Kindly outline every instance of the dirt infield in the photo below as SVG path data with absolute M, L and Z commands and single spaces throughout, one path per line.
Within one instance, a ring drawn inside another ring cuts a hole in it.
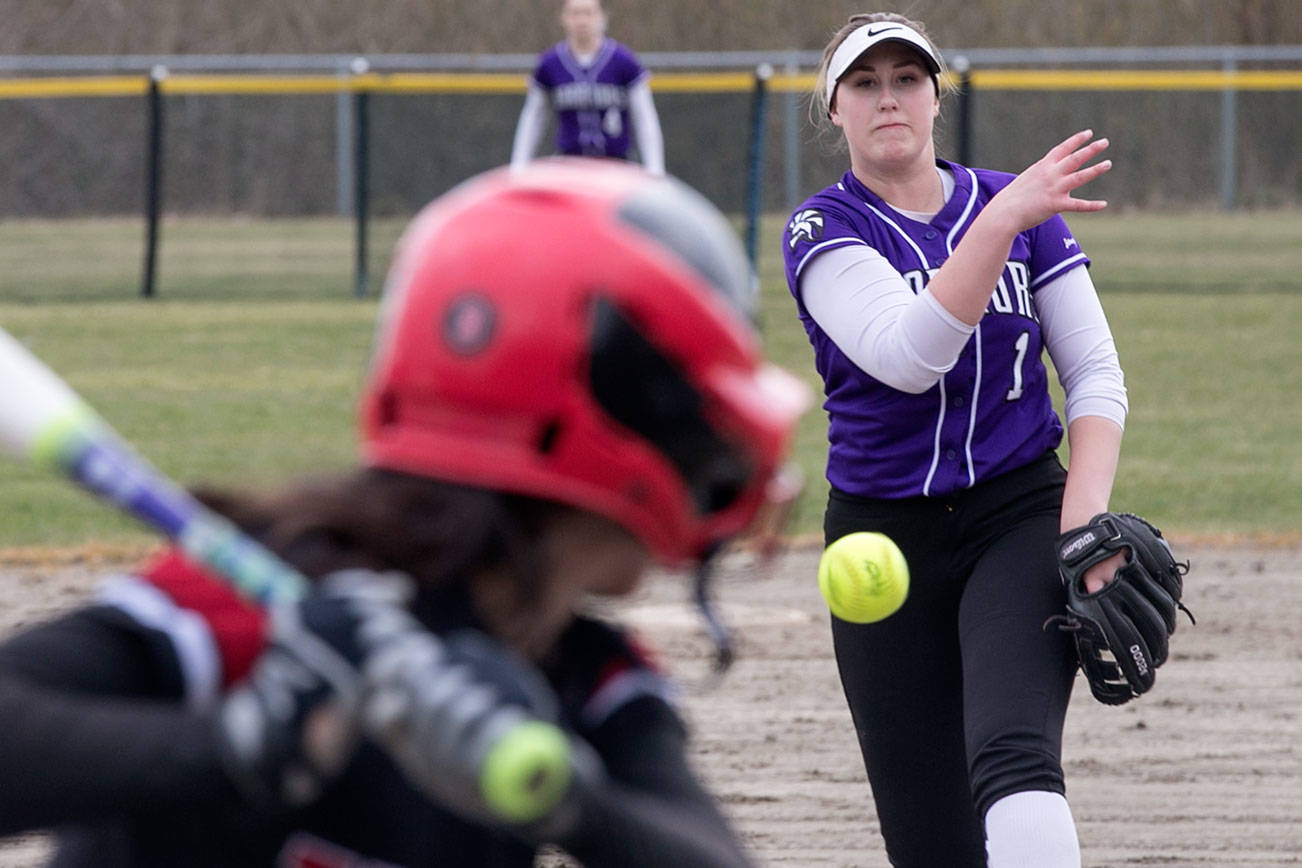
M 1192 544 L 1176 539 L 1177 549 L 1193 561 L 1185 598 L 1199 619 L 1196 628 L 1183 622 L 1153 694 L 1121 708 L 1094 703 L 1080 679 L 1067 726 L 1065 754 L 1069 790 L 1087 866 L 1273 866 L 1302 864 L 1302 545 Z M 813 578 L 817 549 L 804 547 L 791 551 L 766 570 L 758 570 L 745 554 L 727 558 L 719 577 L 717 598 L 737 637 L 738 661 L 723 682 L 709 690 L 695 685 L 706 673 L 707 644 L 681 585 L 658 579 L 616 611 L 639 627 L 687 684 L 683 705 L 694 732 L 696 761 L 763 866 L 886 866 L 866 781 L 830 653 L 827 618 Z M 0 630 L 75 602 L 104 564 L 0 564 Z M 0 843 L 0 868 L 39 865 L 45 849 L 40 838 Z

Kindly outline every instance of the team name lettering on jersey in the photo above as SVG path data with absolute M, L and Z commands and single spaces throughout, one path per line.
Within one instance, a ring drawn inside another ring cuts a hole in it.
M 1029 272 L 1025 263 L 1016 261 L 1009 261 L 1006 266 L 1005 273 L 999 278 L 988 309 L 994 313 L 1014 314 L 1038 320 L 1031 295 Z M 1012 285 L 1010 289 L 1009 283 L 1010 279 Z
M 987 310 L 992 313 L 1017 315 L 1039 321 L 1030 289 L 1029 272 L 1025 263 L 1018 261 L 1009 261 L 1006 266 L 1005 276 L 1001 276 L 994 290 Z M 929 281 L 940 269 L 931 268 L 926 270 L 916 269 L 904 271 L 901 275 L 915 294 L 921 293 Z
M 915 294 L 921 293 L 930 279 L 939 269 L 933 268 L 925 271 L 917 269 L 902 272 L 902 276 Z
M 553 92 L 556 108 L 563 110 L 604 110 L 610 108 L 624 108 L 627 103 L 627 90 L 619 85 L 597 83 L 582 81 L 577 81 L 558 85 Z

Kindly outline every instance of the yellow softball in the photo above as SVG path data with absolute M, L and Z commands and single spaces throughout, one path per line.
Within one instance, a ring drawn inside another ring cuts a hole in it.
M 826 548 L 820 559 L 818 571 L 819 588 L 832 614 L 845 621 L 862 624 L 880 621 L 897 611 L 903 604 L 908 594 L 909 574 L 907 563 L 898 546 L 886 535 L 875 532 L 855 532 L 839 538 Z

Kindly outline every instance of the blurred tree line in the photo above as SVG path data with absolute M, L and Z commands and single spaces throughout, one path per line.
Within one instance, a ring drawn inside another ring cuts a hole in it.
M 534 52 L 558 39 L 557 0 L 169 0 L 0 0 L 5 27 L 0 29 L 0 54 L 337 53 Z M 640 50 L 673 51 L 818 49 L 851 13 L 891 8 L 923 21 L 942 48 L 1062 46 L 1205 45 L 1302 44 L 1302 20 L 1298 0 L 905 0 L 894 6 L 830 0 L 607 0 L 612 35 Z

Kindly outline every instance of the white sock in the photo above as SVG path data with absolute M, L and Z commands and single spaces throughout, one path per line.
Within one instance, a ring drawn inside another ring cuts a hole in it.
M 1081 868 L 1081 857 L 1075 825 L 1067 800 L 1060 794 L 1044 791 L 1028 791 L 1013 794 L 1000 799 L 991 806 L 985 817 L 985 827 L 989 868 Z

